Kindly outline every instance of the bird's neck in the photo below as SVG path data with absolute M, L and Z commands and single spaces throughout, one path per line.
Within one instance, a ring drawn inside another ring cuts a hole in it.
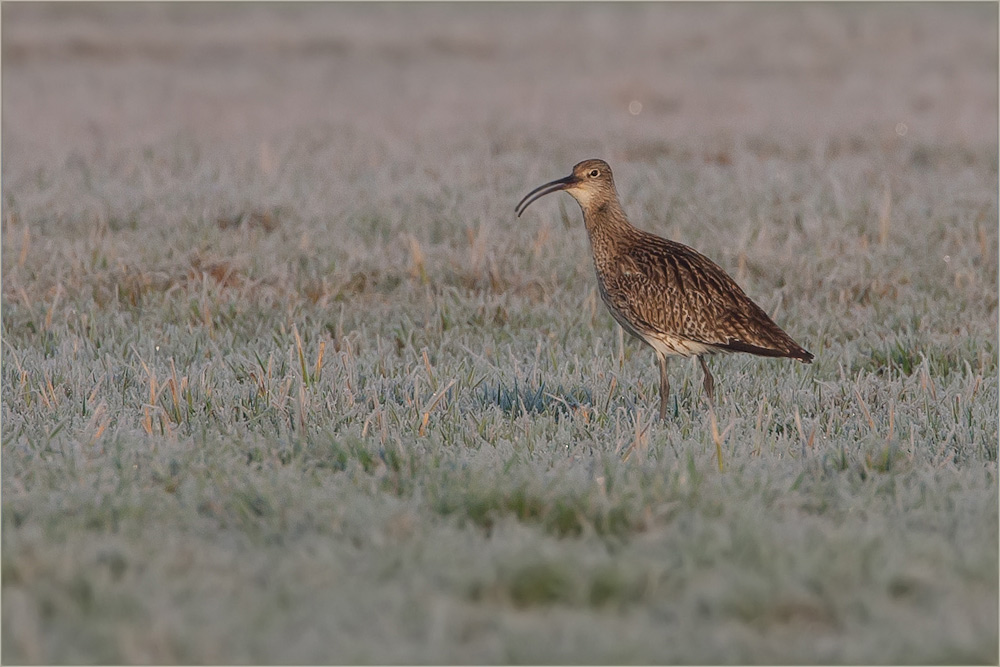
M 582 207 L 585 225 L 593 248 L 612 248 L 631 238 L 637 231 L 629 222 L 617 198 L 612 198 L 597 202 L 589 202 L 587 207 Z

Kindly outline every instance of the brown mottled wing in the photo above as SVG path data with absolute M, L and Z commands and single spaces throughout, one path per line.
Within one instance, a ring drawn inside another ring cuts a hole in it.
M 620 256 L 618 265 L 605 276 L 605 295 L 618 320 L 627 319 L 638 331 L 677 337 L 721 350 L 741 351 L 765 356 L 792 357 L 809 362 L 813 356 L 798 345 L 757 306 L 725 272 L 710 260 L 688 246 L 645 234 L 642 239 Z

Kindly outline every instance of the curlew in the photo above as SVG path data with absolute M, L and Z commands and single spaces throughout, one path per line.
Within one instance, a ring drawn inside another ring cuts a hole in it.
M 591 246 L 600 294 L 615 320 L 629 333 L 654 349 L 659 367 L 660 393 L 659 417 L 665 419 L 669 389 L 667 363 L 670 356 L 697 357 L 704 375 L 703 387 L 709 402 L 713 402 L 714 380 L 705 360 L 706 355 L 723 352 L 744 352 L 767 357 L 788 357 L 810 364 L 813 355 L 800 346 L 754 303 L 722 268 L 690 247 L 638 229 L 629 222 L 620 204 L 609 165 L 601 159 L 588 159 L 576 165 L 569 176 L 545 184 L 529 192 L 515 208 L 518 218 L 530 204 L 544 195 L 561 190 L 570 194 L 580 205 Z

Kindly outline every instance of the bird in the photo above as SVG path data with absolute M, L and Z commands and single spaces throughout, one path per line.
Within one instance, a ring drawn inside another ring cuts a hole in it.
M 666 419 L 669 380 L 667 371 L 668 359 L 673 356 L 698 358 L 704 376 L 703 385 L 710 408 L 714 401 L 714 379 L 705 360 L 706 356 L 718 353 L 742 352 L 766 357 L 789 358 L 810 364 L 814 356 L 797 343 L 758 306 L 721 267 L 689 246 L 643 231 L 630 223 L 621 205 L 610 166 L 602 159 L 587 159 L 575 165 L 570 175 L 539 186 L 527 194 L 514 209 L 519 219 L 530 203 L 550 193 L 565 191 L 579 203 L 589 238 L 600 295 L 613 317 L 624 330 L 653 349 L 658 363 L 660 388 L 659 419 Z

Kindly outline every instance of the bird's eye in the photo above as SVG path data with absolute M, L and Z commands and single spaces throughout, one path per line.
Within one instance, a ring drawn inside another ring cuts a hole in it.
M 588 176 L 592 178 L 596 178 L 600 175 L 600 171 L 597 169 L 593 169 L 589 172 Z

